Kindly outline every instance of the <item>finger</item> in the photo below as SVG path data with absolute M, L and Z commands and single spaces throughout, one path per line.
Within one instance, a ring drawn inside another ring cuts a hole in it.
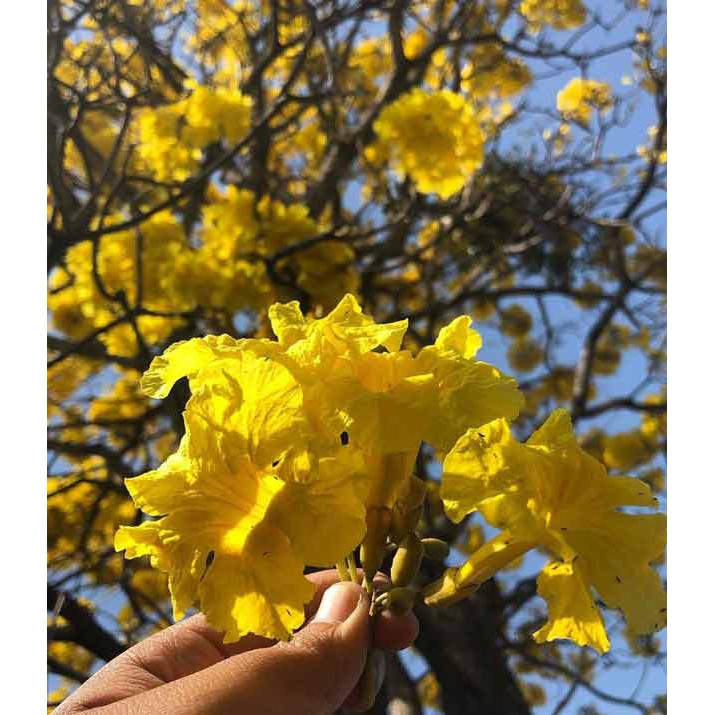
M 283 715 L 287 713 L 300 713 L 306 715 L 330 715 L 343 703 L 357 684 L 364 667 L 370 640 L 369 606 L 364 591 L 354 583 L 339 583 L 326 592 L 315 617 L 292 641 L 234 656 L 194 674 L 134 696 L 117 705 L 97 709 L 91 715 L 116 715 L 127 712 L 171 713 L 175 715 L 222 715 L 238 711 L 245 715 Z
M 399 614 L 388 610 L 382 612 L 376 620 L 374 628 L 374 644 L 377 649 L 398 651 L 406 648 L 412 644 L 419 634 L 419 621 L 411 610 L 403 614 Z

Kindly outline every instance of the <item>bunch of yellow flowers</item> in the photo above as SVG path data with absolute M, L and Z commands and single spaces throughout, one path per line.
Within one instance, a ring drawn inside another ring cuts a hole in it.
M 384 108 L 374 123 L 377 142 L 366 149 L 366 158 L 372 162 L 379 158 L 388 158 L 401 179 L 408 175 L 415 183 L 417 190 L 423 193 L 435 193 L 445 200 L 462 189 L 472 174 L 483 165 L 485 136 L 478 123 L 475 110 L 462 95 L 445 89 L 431 93 L 416 87 Z
M 565 119 L 577 121 L 582 124 L 589 124 L 594 108 L 600 111 L 606 110 L 613 105 L 611 90 L 607 82 L 580 78 L 574 78 L 557 94 L 557 108 Z
M 160 180 L 182 181 L 191 176 L 197 169 L 203 155 L 203 149 L 214 142 L 225 141 L 230 144 L 236 144 L 247 134 L 250 124 L 252 101 L 240 92 L 220 87 L 214 89 L 191 82 L 186 87 L 192 91 L 186 98 L 172 104 L 147 109 L 141 112 L 138 121 L 138 156 L 141 164 Z
M 538 586 L 549 607 L 549 621 L 534 635 L 539 641 L 565 637 L 603 652 L 609 646 L 601 615 L 594 602 L 594 587 L 608 607 L 622 609 L 633 633 L 649 633 L 664 626 L 665 594 L 658 575 L 650 566 L 664 550 L 665 515 L 624 513 L 621 506 L 656 506 L 648 485 L 630 476 L 609 477 L 602 465 L 578 447 L 566 412 L 556 411 L 525 445 L 514 440 L 509 426 L 525 402 L 514 380 L 474 358 L 483 341 L 466 314 L 458 317 L 440 331 L 436 341 L 415 354 L 401 348 L 408 320 L 381 324 L 364 314 L 356 299 L 348 293 L 331 313 L 319 319 L 304 316 L 297 302 L 273 304 L 268 314 L 277 340 L 207 336 L 175 344 L 152 362 L 141 383 L 149 397 L 165 398 L 178 379 L 188 378 L 191 395 L 183 416 L 186 430 L 178 450 L 157 469 L 126 482 L 135 504 L 153 519 L 119 529 L 114 544 L 130 558 L 145 556 L 167 575 L 176 619 L 197 602 L 209 621 L 233 642 L 249 632 L 285 640 L 301 625 L 314 588 L 304 575 L 305 567 L 336 565 L 344 578 L 356 577 L 354 552 L 359 546 L 365 584 L 375 609 L 408 607 L 418 598 L 430 606 L 445 605 L 470 595 L 484 581 L 537 547 L 555 556 L 539 578 Z M 423 441 L 445 457 L 440 495 L 449 518 L 457 522 L 476 510 L 502 532 L 486 543 L 479 542 L 463 566 L 447 569 L 437 581 L 422 587 L 415 582 L 422 557 L 445 558 L 447 543 L 417 534 L 428 485 L 412 473 Z M 394 552 L 391 589 L 380 593 L 372 580 L 390 550 Z

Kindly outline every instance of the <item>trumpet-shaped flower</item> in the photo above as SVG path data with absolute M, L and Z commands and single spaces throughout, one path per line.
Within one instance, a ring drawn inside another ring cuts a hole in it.
M 130 558 L 149 555 L 154 566 L 168 573 L 175 618 L 181 616 L 197 600 L 211 624 L 226 632 L 227 643 L 251 632 L 283 640 L 304 621 L 303 607 L 314 591 L 302 572 L 307 564 L 322 566 L 332 564 L 356 546 L 364 534 L 364 510 L 356 489 L 361 470 L 355 451 L 347 450 L 337 454 L 311 451 L 301 385 L 284 365 L 266 356 L 259 341 L 221 340 L 184 342 L 155 364 L 147 386 L 155 394 L 166 394 L 168 384 L 186 374 L 191 375 L 192 396 L 184 414 L 186 432 L 179 449 L 159 469 L 126 481 L 133 500 L 144 512 L 159 519 L 119 530 L 114 544 Z
M 514 380 L 503 376 L 491 365 L 473 361 L 474 354 L 481 345 L 481 336 L 470 327 L 471 319 L 462 315 L 440 331 L 435 344 L 424 349 L 416 356 L 399 349 L 408 321 L 380 325 L 363 314 L 354 297 L 349 295 L 326 318 L 319 320 L 305 319 L 296 302 L 271 307 L 270 314 L 273 328 L 286 352 L 302 366 L 306 380 L 314 384 L 312 403 L 331 406 L 331 412 L 339 415 L 342 426 L 368 456 L 371 485 L 369 503 L 390 506 L 402 482 L 409 477 L 421 442 L 425 441 L 440 449 L 448 450 L 469 425 L 482 424 L 498 417 L 514 418 L 524 401 Z M 374 348 L 384 347 L 388 352 L 374 353 Z
M 652 633 L 665 625 L 665 594 L 658 574 L 649 566 L 661 556 L 665 543 L 665 514 L 627 514 L 620 509 L 627 506 L 654 507 L 657 503 L 646 484 L 632 477 L 609 477 L 604 467 L 578 446 L 565 410 L 557 410 L 524 445 L 513 439 L 507 422 L 501 419 L 464 433 L 445 460 L 442 493 L 447 515 L 456 523 L 472 512 L 479 510 L 490 524 L 503 530 L 493 539 L 480 547 L 461 567 L 451 569 L 427 589 L 427 603 L 451 602 L 473 591 L 479 584 L 522 554 L 535 547 L 543 548 L 559 559 L 546 567 L 538 579 L 538 591 L 548 603 L 549 620 L 534 636 L 539 642 L 565 637 L 604 653 L 610 645 L 600 613 L 594 604 L 593 588 L 609 608 L 620 608 L 634 634 Z

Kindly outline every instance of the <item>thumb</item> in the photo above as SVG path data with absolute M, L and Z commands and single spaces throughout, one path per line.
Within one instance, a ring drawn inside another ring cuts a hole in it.
M 325 593 L 314 619 L 289 642 L 269 648 L 259 649 L 230 659 L 234 664 L 231 680 L 227 685 L 225 712 L 259 713 L 263 715 L 283 715 L 295 713 L 302 715 L 326 715 L 334 713 L 345 701 L 360 679 L 365 664 L 370 641 L 369 604 L 363 589 L 350 581 L 333 584 Z

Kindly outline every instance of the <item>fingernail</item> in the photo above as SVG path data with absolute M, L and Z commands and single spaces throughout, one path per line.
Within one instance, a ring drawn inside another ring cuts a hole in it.
M 353 583 L 347 582 L 339 582 L 328 588 L 324 594 L 313 622 L 323 622 L 340 623 L 345 621 L 355 609 L 360 602 L 363 591 L 360 587 Z

